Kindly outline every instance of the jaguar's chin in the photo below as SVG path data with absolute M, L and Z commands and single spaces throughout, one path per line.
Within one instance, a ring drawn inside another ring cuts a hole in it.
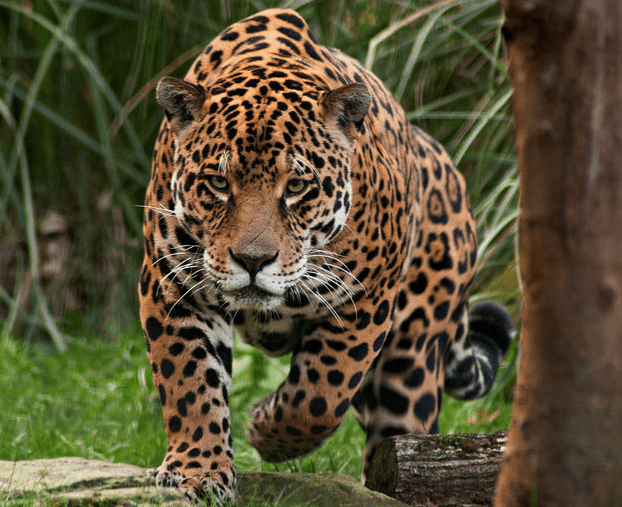
M 247 310 L 270 311 L 274 310 L 280 306 L 283 302 L 283 297 L 269 292 L 254 285 L 252 285 L 233 291 L 222 291 L 221 295 L 224 301 L 232 311 L 241 310 Z

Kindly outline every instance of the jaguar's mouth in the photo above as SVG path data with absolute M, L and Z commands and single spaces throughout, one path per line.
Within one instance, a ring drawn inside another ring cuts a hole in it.
M 228 291 L 222 291 L 223 298 L 231 308 L 243 310 L 246 309 L 269 310 L 274 309 L 282 303 L 282 296 L 271 293 L 255 285 L 250 285 L 240 289 Z

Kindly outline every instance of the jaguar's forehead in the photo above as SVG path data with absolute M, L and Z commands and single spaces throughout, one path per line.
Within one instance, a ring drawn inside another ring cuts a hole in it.
M 226 89 L 218 87 L 213 88 L 206 104 L 206 114 L 204 118 L 205 130 L 206 135 L 215 134 L 225 139 L 229 143 L 249 143 L 264 142 L 281 143 L 285 146 L 291 145 L 294 139 L 300 137 L 303 132 L 301 128 L 306 125 L 307 129 L 315 127 L 318 121 L 318 106 L 317 99 L 299 92 L 271 93 L 266 84 L 255 88 L 247 88 L 243 87 Z
M 180 154 L 191 158 L 193 163 L 203 169 L 217 170 L 221 172 L 242 172 L 246 174 L 255 167 L 269 173 L 277 169 L 304 174 L 320 169 L 325 165 L 329 150 L 331 159 L 340 158 L 338 145 L 335 141 L 333 129 L 323 123 L 319 101 L 323 92 L 322 86 L 309 86 L 293 81 L 291 73 L 281 71 L 275 72 L 276 76 L 266 80 L 249 77 L 257 67 L 225 75 L 216 81 L 208 91 L 202 119 L 188 129 L 180 143 Z
M 256 64 L 243 68 L 236 64 L 224 69 L 216 80 L 208 85 L 206 111 L 208 118 L 220 119 L 223 123 L 228 124 L 233 120 L 246 122 L 249 126 L 264 124 L 268 126 L 290 121 L 297 125 L 303 121 L 314 122 L 317 118 L 318 103 L 323 93 L 330 89 L 329 85 L 323 82 L 316 73 L 300 72 L 285 68 L 272 68 Z
M 275 148 L 273 149 L 245 152 L 234 149 L 227 149 L 216 157 L 217 165 L 212 165 L 211 169 L 217 169 L 220 174 L 241 184 L 257 181 L 265 183 L 275 183 L 284 175 L 291 177 L 295 175 L 313 174 L 314 170 L 302 156 L 289 150 Z

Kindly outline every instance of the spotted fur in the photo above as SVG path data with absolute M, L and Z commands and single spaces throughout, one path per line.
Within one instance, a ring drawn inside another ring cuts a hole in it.
M 504 308 L 491 302 L 478 305 L 467 315 L 467 296 L 476 265 L 476 231 L 463 179 L 442 147 L 428 135 L 410 125 L 400 107 L 377 78 L 350 57 L 319 44 L 302 18 L 291 10 L 268 10 L 232 25 L 205 48 L 183 80 L 165 77 L 158 85 L 157 98 L 166 113 L 156 143 L 150 184 L 147 191 L 144 230 L 145 254 L 140 283 L 141 314 L 154 381 L 160 397 L 169 446 L 156 478 L 159 486 L 178 486 L 192 499 L 210 492 L 223 502 L 235 499 L 236 479 L 233 463 L 229 406 L 234 328 L 242 339 L 272 356 L 293 352 L 290 373 L 279 389 L 254 407 L 247 437 L 266 461 L 283 461 L 313 451 L 335 430 L 352 404 L 366 433 L 365 467 L 382 437 L 407 432 L 436 432 L 443 389 L 467 399 L 488 392 L 511 337 L 511 324 Z

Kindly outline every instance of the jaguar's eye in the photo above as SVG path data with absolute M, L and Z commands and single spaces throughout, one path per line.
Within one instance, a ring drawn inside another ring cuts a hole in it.
M 229 187 L 229 184 L 226 178 L 222 176 L 214 175 L 209 178 L 209 181 L 212 187 L 218 191 L 223 192 L 227 191 Z
M 307 181 L 297 178 L 289 181 L 287 185 L 287 194 L 291 196 L 292 195 L 296 195 L 301 193 L 305 190 L 307 186 Z

